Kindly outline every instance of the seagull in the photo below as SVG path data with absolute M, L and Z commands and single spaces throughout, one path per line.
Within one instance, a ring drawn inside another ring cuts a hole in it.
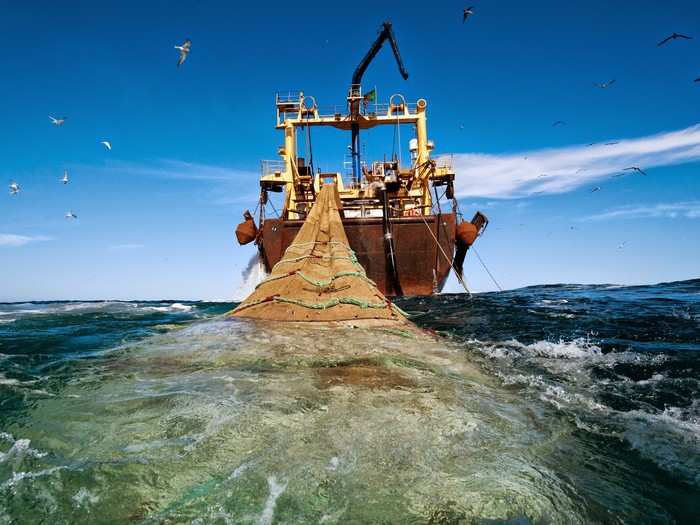
M 13 180 L 10 184 L 9 187 L 10 191 L 10 195 L 17 195 L 20 191 L 20 187 L 17 182 Z
M 178 46 L 173 46 L 180 51 L 180 55 L 177 64 L 178 67 L 184 63 L 190 51 L 191 45 L 191 39 L 186 39 L 182 45 Z
M 60 126 L 64 124 L 67 117 L 54 118 L 54 117 L 49 115 L 48 118 L 53 122 L 51 123 L 57 126 Z
M 69 179 L 68 170 L 64 170 L 64 173 L 62 179 L 61 177 L 61 181 L 64 185 L 68 183 L 69 181 Z
M 616 81 L 615 79 L 610 80 L 610 81 L 602 83 L 594 83 L 595 86 L 601 89 L 606 89 L 613 85 Z
M 108 141 L 102 141 L 99 143 L 103 145 L 110 151 L 112 150 L 112 146 L 110 142 Z
M 700 82 L 700 77 L 697 78 L 693 81 L 697 83 Z
M 657 44 L 657 47 L 666 44 L 668 41 L 673 40 L 680 38 L 685 39 L 692 39 L 693 37 L 688 36 L 674 32 L 673 34 L 667 37 L 663 40 Z
M 613 141 L 615 142 L 610 142 L 603 144 L 607 146 L 619 144 L 619 141 Z
M 538 178 L 547 177 L 550 175 L 546 174 L 542 173 L 543 174 L 538 175 Z
M 645 172 L 640 168 L 636 166 L 630 166 L 632 167 L 624 168 L 624 171 L 629 171 L 631 170 L 636 171 L 641 174 L 646 176 L 648 174 Z
M 559 125 L 565 125 L 566 123 L 565 121 L 559 120 L 557 121 L 555 121 L 552 125 L 552 127 L 555 127 Z
M 601 187 L 599 186 L 594 187 L 591 191 L 591 193 L 593 193 L 601 190 Z
M 70 211 L 65 214 L 65 218 L 70 219 L 77 219 L 77 215 L 75 214 L 71 211 Z
M 624 247 L 627 243 L 627 241 L 624 241 L 618 245 L 617 248 L 620 249 L 624 248 Z
M 474 6 L 471 6 L 463 10 L 463 24 L 465 23 L 470 16 L 474 14 Z

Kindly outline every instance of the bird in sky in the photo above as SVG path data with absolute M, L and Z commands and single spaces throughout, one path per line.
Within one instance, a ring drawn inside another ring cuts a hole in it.
M 180 54 L 177 64 L 178 67 L 184 63 L 190 51 L 191 47 L 191 39 L 186 39 L 182 45 L 178 46 L 174 46 L 174 48 L 179 50 Z
M 65 218 L 70 219 L 77 219 L 77 215 L 72 211 L 70 211 L 66 213 Z
M 565 125 L 566 123 L 567 122 L 560 120 L 556 120 L 552 125 L 552 127 L 555 127 L 559 125 Z
M 68 183 L 69 181 L 69 179 L 68 170 L 64 170 L 64 173 L 62 179 L 61 177 L 61 181 L 64 185 Z
M 611 81 L 600 83 L 594 83 L 595 86 L 601 89 L 606 89 L 613 85 L 616 81 L 615 79 L 609 80 Z
M 636 166 L 630 166 L 632 167 L 624 168 L 624 171 L 635 171 L 645 176 L 648 174 L 640 168 Z
M 103 145 L 110 151 L 112 150 L 112 146 L 110 142 L 108 141 L 102 141 L 99 143 Z
M 465 23 L 470 16 L 474 14 L 474 6 L 471 6 L 463 10 L 463 24 Z
M 700 82 L 700 77 L 697 78 L 693 81 L 697 83 Z
M 658 43 L 656 47 L 661 46 L 667 43 L 668 41 L 673 40 L 680 38 L 685 39 L 692 39 L 693 37 L 688 36 L 674 32 L 673 34 L 667 37 Z
M 591 193 L 592 193 L 596 192 L 601 191 L 602 188 L 599 186 L 594 187 L 591 191 Z
M 13 180 L 13 181 L 10 182 L 9 187 L 10 191 L 10 195 L 17 195 L 20 191 L 20 187 L 17 182 Z
M 619 141 L 615 141 L 613 142 L 608 142 L 604 144 L 607 146 L 619 144 Z
M 620 249 L 624 248 L 624 247 L 627 243 L 627 241 L 624 241 L 618 245 L 617 248 Z
M 52 122 L 55 126 L 60 126 L 64 124 L 67 118 L 66 116 L 57 118 L 49 115 L 48 117 Z

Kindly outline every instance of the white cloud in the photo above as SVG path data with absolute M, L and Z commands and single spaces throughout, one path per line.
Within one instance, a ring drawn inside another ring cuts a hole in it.
M 14 234 L 0 233 L 0 246 L 17 247 L 25 245 L 33 242 L 46 241 L 52 240 L 52 238 L 44 236 L 29 236 Z
M 162 159 L 149 164 L 140 164 L 125 162 L 110 162 L 103 169 L 113 173 L 142 176 L 188 180 L 194 180 L 244 183 L 253 180 L 257 181 L 258 174 L 250 171 L 205 164 L 195 163 L 169 159 Z
M 673 219 L 678 218 L 683 218 L 696 219 L 700 218 L 700 201 L 685 201 L 687 202 L 665 203 L 659 203 L 648 205 L 639 204 L 622 206 L 597 214 L 586 217 L 581 220 L 585 221 L 592 221 L 618 219 L 669 218 Z
M 564 193 L 618 173 L 626 173 L 630 176 L 642 176 L 634 171 L 622 172 L 625 167 L 638 166 L 643 169 L 685 163 L 700 160 L 700 124 L 681 130 L 633 139 L 624 139 L 591 145 L 578 145 L 562 148 L 546 149 L 499 155 L 472 153 L 451 155 L 456 174 L 455 189 L 458 197 L 516 198 L 541 193 Z

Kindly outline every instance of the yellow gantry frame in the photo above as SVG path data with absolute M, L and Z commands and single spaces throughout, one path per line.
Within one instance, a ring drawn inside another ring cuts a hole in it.
M 297 127 L 307 126 L 327 126 L 350 131 L 353 120 L 353 115 L 336 113 L 324 114 L 320 112 L 313 97 L 306 97 L 300 92 L 298 100 L 280 102 L 278 97 L 276 128 L 284 131 L 284 145 L 278 151 L 283 161 L 284 170 L 262 176 L 261 181 L 277 185 L 284 184 L 285 188 L 284 216 L 291 218 L 304 218 L 296 212 L 298 202 L 305 201 L 297 191 L 300 179 L 297 163 Z M 430 180 L 442 180 L 454 178 L 452 170 L 446 166 L 437 166 L 430 158 L 430 146 L 427 135 L 426 114 L 427 103 L 426 99 L 419 99 L 411 109 L 401 96 L 393 96 L 391 100 L 400 99 L 399 103 L 376 105 L 382 112 L 358 114 L 354 117 L 361 129 L 370 129 L 380 125 L 415 124 L 417 147 L 414 162 L 409 170 L 401 170 L 402 177 L 407 175 L 411 177 L 408 196 L 419 201 L 424 214 L 430 214 L 432 202 L 429 186 Z M 344 188 L 341 174 L 321 174 L 325 177 L 335 175 L 341 197 L 345 200 L 364 197 L 362 188 Z M 314 174 L 313 186 L 318 189 L 320 185 L 320 174 Z M 307 101 L 312 101 L 312 105 L 307 105 Z

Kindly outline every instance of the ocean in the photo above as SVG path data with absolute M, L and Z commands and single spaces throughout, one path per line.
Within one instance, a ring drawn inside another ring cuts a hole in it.
M 406 298 L 396 301 L 422 330 L 307 327 L 222 318 L 236 304 L 174 301 L 146 302 L 43 302 L 0 304 L 0 524 L 70 523 L 215 524 L 382 524 L 697 523 L 700 493 L 700 279 L 649 286 L 549 285 L 496 293 Z

